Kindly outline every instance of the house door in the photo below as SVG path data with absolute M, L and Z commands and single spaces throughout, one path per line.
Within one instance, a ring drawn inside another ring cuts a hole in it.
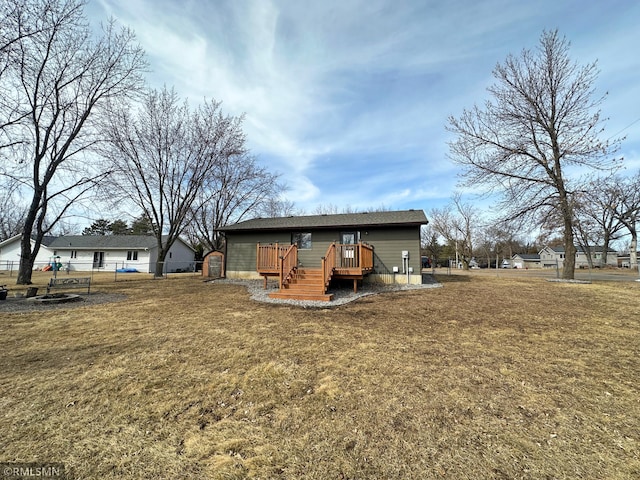
M 355 246 L 359 240 L 359 232 L 341 232 L 340 259 L 340 267 L 345 268 L 357 267 L 359 263 L 359 259 L 357 257 L 357 247 Z
M 93 263 L 93 268 L 103 268 L 104 266 L 104 252 L 94 252 Z
M 342 232 L 341 235 L 341 244 L 346 245 L 350 245 L 357 244 L 359 240 L 359 232 Z

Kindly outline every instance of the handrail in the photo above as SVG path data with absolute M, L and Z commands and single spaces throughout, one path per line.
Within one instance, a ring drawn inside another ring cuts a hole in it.
M 359 256 L 360 260 L 360 268 L 365 269 L 372 270 L 374 265 L 373 257 L 374 259 L 373 251 L 373 247 L 367 244 L 363 243 L 359 243 L 359 248 L 360 252 Z
M 279 268 L 279 258 L 284 255 L 289 247 L 289 245 L 280 246 L 278 243 L 265 245 L 257 244 L 256 265 L 256 269 L 258 272 L 271 271 L 276 272 Z
M 297 266 L 298 262 L 297 251 L 297 244 L 293 244 L 288 247 L 286 251 L 283 255 L 279 257 L 279 288 L 282 289 L 286 281 L 290 276 L 293 271 Z
M 336 266 L 336 244 L 332 243 L 328 248 L 326 253 L 324 257 L 322 257 L 323 284 L 323 293 L 326 293 L 326 289 L 330 281 Z
M 366 270 L 369 270 L 373 268 L 373 247 L 367 244 L 361 243 L 356 244 L 345 244 L 335 245 L 338 251 L 336 257 L 336 266 L 340 268 L 358 268 Z

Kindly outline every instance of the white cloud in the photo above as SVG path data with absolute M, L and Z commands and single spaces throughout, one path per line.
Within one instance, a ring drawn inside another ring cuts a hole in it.
M 455 167 L 446 160 L 448 133 L 443 129 L 448 115 L 459 115 L 463 109 L 484 100 L 494 66 L 508 55 L 535 46 L 543 29 L 559 28 L 573 42 L 572 51 L 582 61 L 601 60 L 603 86 L 611 85 L 611 95 L 603 107 L 611 119 L 607 131 L 612 133 L 640 117 L 633 105 L 638 92 L 638 57 L 631 49 L 640 42 L 640 33 L 633 24 L 640 7 L 626 4 L 617 10 L 596 2 L 587 5 L 577 0 L 528 3 L 508 0 L 435 2 L 425 1 L 396 2 L 389 0 L 328 0 L 321 2 L 302 2 L 295 0 L 217 0 L 213 2 L 183 2 L 140 0 L 100 0 L 100 7 L 134 29 L 148 54 L 154 71 L 150 78 L 154 86 L 172 85 L 193 103 L 205 97 L 223 101 L 223 110 L 235 114 L 246 113 L 245 127 L 253 151 L 281 173 L 291 188 L 290 198 L 306 207 L 317 203 L 378 205 L 380 198 L 392 208 L 425 202 L 440 197 L 439 190 L 455 185 Z M 331 183 L 323 181 L 322 170 L 341 167 L 333 162 L 358 161 L 371 160 L 361 173 L 365 178 L 355 184 L 351 178 L 331 177 Z M 629 138 L 624 148 L 634 152 L 640 149 L 638 128 L 626 132 Z M 398 182 L 416 181 L 405 188 Z

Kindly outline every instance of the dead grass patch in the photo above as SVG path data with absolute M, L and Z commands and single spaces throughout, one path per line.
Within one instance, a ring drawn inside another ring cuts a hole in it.
M 640 476 L 639 439 L 640 308 L 637 284 L 609 283 L 585 285 L 548 283 L 544 280 L 461 277 L 443 277 L 444 288 L 381 294 L 336 308 L 311 310 L 252 302 L 242 286 L 205 283 L 192 277 L 155 281 L 141 278 L 115 284 L 95 279 L 96 291 L 127 294 L 126 302 L 58 309 L 51 313 L 25 312 L 2 315 L 0 326 L 3 347 L 0 357 L 0 461 L 63 461 L 81 478 L 345 479 L 514 478 L 636 478 Z

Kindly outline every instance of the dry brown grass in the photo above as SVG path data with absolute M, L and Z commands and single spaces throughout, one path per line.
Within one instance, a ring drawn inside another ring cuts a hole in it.
M 95 290 L 127 293 L 127 302 L 60 309 L 45 316 L 40 312 L 2 314 L 0 366 L 0 461 L 63 461 L 78 478 L 349 479 L 410 479 L 559 478 L 628 479 L 640 477 L 640 340 L 640 306 L 637 282 L 583 285 L 550 283 L 541 279 L 452 276 L 441 278 L 445 288 L 377 295 L 337 308 L 307 309 L 252 302 L 242 286 L 204 283 L 193 277 L 156 281 L 139 279 L 116 284 L 94 281 Z

